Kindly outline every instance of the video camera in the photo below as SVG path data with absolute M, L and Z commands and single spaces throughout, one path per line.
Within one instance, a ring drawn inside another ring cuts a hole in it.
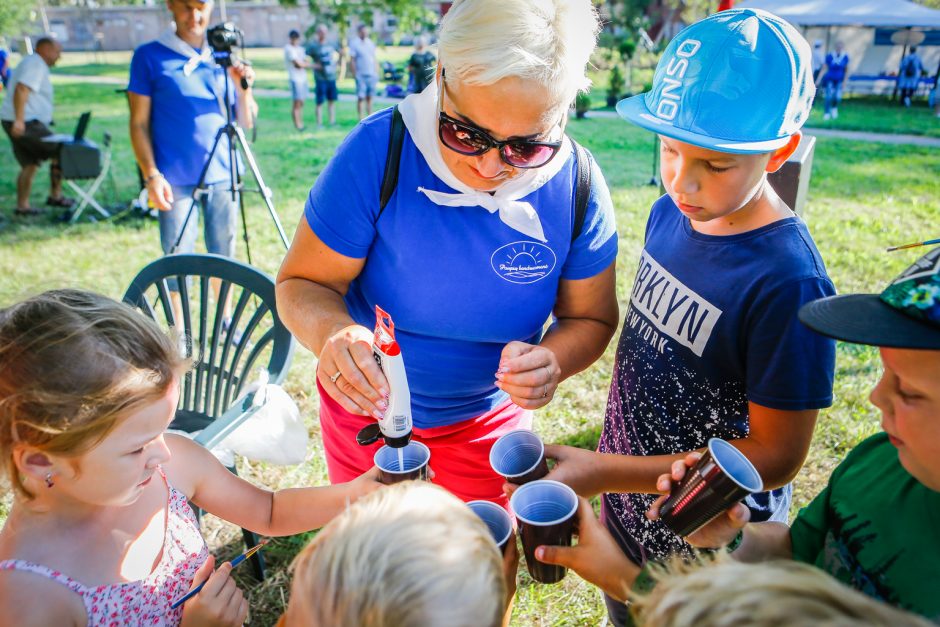
M 244 33 L 231 22 L 225 22 L 216 25 L 210 28 L 206 32 L 207 40 L 209 45 L 213 51 L 213 56 L 220 65 L 227 65 L 230 59 L 233 47 L 238 46 L 244 47 Z

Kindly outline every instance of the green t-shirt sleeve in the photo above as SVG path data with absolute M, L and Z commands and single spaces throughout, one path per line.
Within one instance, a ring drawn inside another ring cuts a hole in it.
M 846 472 L 850 468 L 872 448 L 877 446 L 880 437 L 876 435 L 865 440 L 851 450 L 844 460 L 833 471 L 825 489 L 821 492 L 805 507 L 800 510 L 790 528 L 790 534 L 793 558 L 804 563 L 814 564 L 824 547 L 826 536 L 832 525 L 832 497 L 833 487 Z
M 831 488 L 829 485 L 813 499 L 810 504 L 800 510 L 790 528 L 790 535 L 793 559 L 806 563 L 813 564 L 823 548 L 827 531 L 830 527 L 829 502 Z

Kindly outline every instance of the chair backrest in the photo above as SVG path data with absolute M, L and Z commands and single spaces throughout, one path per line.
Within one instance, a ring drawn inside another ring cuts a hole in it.
M 257 378 L 256 368 L 266 367 L 270 383 L 280 383 L 286 377 L 296 343 L 276 312 L 274 279 L 259 270 L 233 259 L 213 254 L 176 254 L 163 257 L 149 264 L 138 273 L 124 295 L 124 300 L 164 326 L 176 329 L 185 339 L 183 348 L 195 363 L 182 382 L 179 409 L 189 414 L 201 414 L 211 419 L 220 417 L 239 395 L 244 386 Z

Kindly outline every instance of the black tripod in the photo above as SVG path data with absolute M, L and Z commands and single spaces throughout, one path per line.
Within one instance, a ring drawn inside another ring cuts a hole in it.
M 223 136 L 228 139 L 227 146 L 229 157 L 229 188 L 233 202 L 238 199 L 239 203 L 248 263 L 251 264 L 250 246 L 244 205 L 243 184 L 237 167 L 238 147 L 242 152 L 258 187 L 256 191 L 260 193 L 271 216 L 285 249 L 290 245 L 271 200 L 272 192 L 265 184 L 258 166 L 243 131 L 232 118 L 232 108 L 229 104 L 229 83 L 228 68 L 232 66 L 231 51 L 212 51 L 217 64 L 223 68 L 224 98 L 222 102 L 226 115 L 226 124 L 218 129 L 210 152 L 204 164 L 192 196 L 192 202 L 169 255 L 176 252 L 179 247 L 189 221 L 195 209 L 199 196 L 209 192 L 209 188 L 205 185 L 205 179 L 213 158 Z M 242 78 L 244 88 L 247 85 Z

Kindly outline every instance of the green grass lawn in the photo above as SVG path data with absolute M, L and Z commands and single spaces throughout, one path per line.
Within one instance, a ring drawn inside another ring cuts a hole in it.
M 921 253 L 917 251 L 885 254 L 884 246 L 935 236 L 940 185 L 935 149 L 818 139 L 809 203 L 804 215 L 840 292 L 878 289 Z M 66 225 L 43 219 L 20 220 L 10 217 L 14 201 L 13 179 L 17 170 L 6 138 L 0 144 L 0 210 L 9 220 L 0 234 L 0 307 L 47 287 L 82 286 L 119 298 L 135 273 L 160 253 L 156 222 L 140 220 Z M 620 240 L 618 292 L 623 312 L 649 208 L 658 191 L 649 186 L 652 136 L 614 119 L 588 119 L 569 123 L 570 133 L 593 151 L 608 180 L 616 209 Z M 292 129 L 287 99 L 260 99 L 259 137 L 253 148 L 286 229 L 291 233 L 302 214 L 303 202 L 313 181 L 355 122 L 354 104 L 340 103 L 337 127 L 299 133 Z M 879 417 L 866 398 L 879 373 L 875 350 L 840 344 L 838 355 L 835 405 L 821 414 L 808 462 L 796 481 L 796 506 L 804 504 L 822 486 L 831 469 L 857 441 L 878 429 Z M 106 130 L 114 137 L 113 183 L 106 183 L 99 197 L 108 203 L 128 202 L 139 190 L 127 132 L 126 100 L 109 85 L 97 85 L 60 77 L 56 79 L 57 119 L 67 129 L 83 109 L 95 112 L 88 136 L 98 142 Z M 547 440 L 593 447 L 598 438 L 611 372 L 613 344 L 601 360 L 585 372 L 563 383 L 554 402 L 537 413 L 536 428 Z M 522 567 L 513 625 L 598 625 L 605 611 L 597 591 L 572 574 L 556 587 L 533 584 Z M 310 428 L 311 446 L 307 463 L 286 469 L 241 461 L 240 473 L 251 480 L 273 488 L 325 483 L 326 477 L 316 420 L 315 357 L 299 349 L 285 387 L 297 401 Z M 284 606 L 289 579 L 288 564 L 308 536 L 279 539 L 267 550 L 271 576 L 260 586 L 238 574 L 252 605 L 251 625 L 271 625 Z M 254 264 L 273 274 L 284 252 L 260 198 L 248 197 L 247 222 Z M 240 534 L 229 525 L 209 519 L 204 526 L 208 542 L 223 560 L 239 553 Z M 33 199 L 37 204 L 47 193 L 46 169 L 37 178 Z M 278 71 L 277 59 L 255 55 L 264 73 Z M 60 74 L 88 74 L 82 64 L 63 63 Z M 106 74 L 118 76 L 118 60 L 106 55 Z M 841 119 L 850 117 L 851 103 L 845 104 Z M 244 245 L 240 242 L 239 258 L 245 259 Z

